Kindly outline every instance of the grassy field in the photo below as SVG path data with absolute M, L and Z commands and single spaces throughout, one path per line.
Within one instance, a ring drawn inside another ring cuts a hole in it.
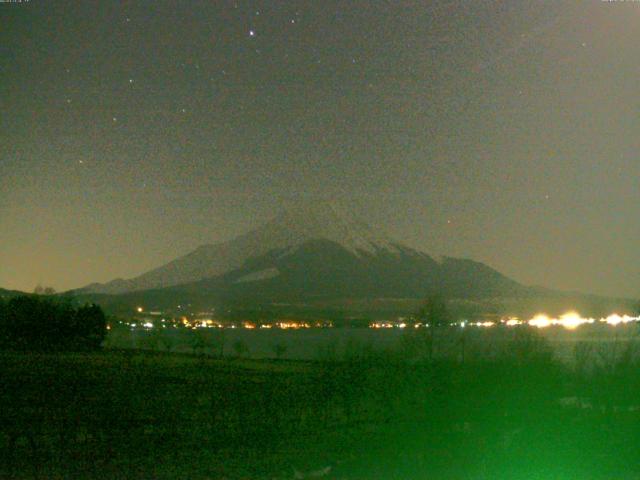
M 101 353 L 44 355 L 5 353 L 0 356 L 0 478 L 273 479 L 301 478 L 313 472 L 326 478 L 363 479 L 636 479 L 640 477 L 640 365 L 631 346 L 595 364 L 576 361 L 570 367 L 554 359 L 548 346 L 538 337 L 525 333 L 489 359 L 458 361 L 409 361 L 401 355 L 352 348 L 347 355 L 322 361 L 232 360 L 171 353 L 164 354 L 135 351 L 106 351 Z

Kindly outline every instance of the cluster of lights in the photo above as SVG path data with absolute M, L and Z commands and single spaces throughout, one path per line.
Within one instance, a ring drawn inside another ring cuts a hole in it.
M 333 327 L 333 322 L 317 322 L 312 324 L 307 322 L 288 321 L 284 321 L 273 323 L 260 323 L 245 321 L 238 323 L 224 323 L 210 319 L 206 319 L 190 320 L 187 316 L 183 316 L 178 319 L 170 322 L 174 328 L 180 327 L 190 329 L 208 329 L 212 328 L 219 329 L 227 328 L 232 329 L 237 329 L 237 328 L 250 330 L 259 329 L 296 329 L 323 328 L 329 328 Z M 137 322 L 120 322 L 132 329 L 140 328 L 151 329 L 158 326 L 156 322 L 145 319 Z M 162 328 L 166 328 L 165 319 L 162 319 Z M 108 325 L 108 329 L 112 328 Z
M 239 328 L 251 330 L 258 329 L 271 329 L 273 328 L 288 329 L 311 328 L 313 326 L 308 323 L 304 322 L 294 322 L 290 321 L 282 322 L 278 322 L 274 324 L 266 324 L 244 321 L 240 325 L 232 324 L 225 325 L 219 322 L 211 320 L 202 321 L 193 323 L 194 324 L 188 322 L 185 317 L 183 323 L 185 327 L 194 329 L 201 328 L 229 328 L 234 329 Z M 316 324 L 315 327 L 328 326 L 321 324 Z
M 510 327 L 521 325 L 527 325 L 538 328 L 544 328 L 554 326 L 560 326 L 569 330 L 573 330 L 584 324 L 605 323 L 613 326 L 635 322 L 640 322 L 640 317 L 635 317 L 627 315 L 623 315 L 613 314 L 607 317 L 597 320 L 593 318 L 586 318 L 581 316 L 575 312 L 568 312 L 557 318 L 553 318 L 544 314 L 539 314 L 528 320 L 521 320 L 517 317 L 510 317 L 503 319 L 498 322 L 490 321 L 486 321 L 470 322 L 466 320 L 450 324 L 450 326 L 457 326 L 464 328 L 468 326 L 482 328 L 490 328 L 500 324 Z M 405 322 L 382 321 L 369 323 L 369 328 L 376 329 L 385 329 L 404 328 L 408 326 Z M 412 326 L 416 328 L 429 327 L 429 324 L 416 323 Z
M 305 322 L 297 322 L 289 321 L 287 322 L 279 322 L 275 323 L 275 327 L 282 329 L 292 329 L 309 328 L 312 326 L 311 325 Z
M 539 314 L 528 320 L 521 320 L 517 317 L 504 318 L 498 322 L 486 321 L 471 322 L 464 320 L 458 323 L 451 324 L 451 326 L 489 328 L 499 323 L 509 327 L 521 325 L 527 325 L 538 328 L 545 328 L 553 326 L 560 326 L 569 330 L 573 330 L 585 324 L 604 323 L 613 326 L 635 322 L 640 322 L 640 316 L 636 316 L 613 314 L 605 318 L 598 319 L 582 317 L 577 312 L 568 312 L 555 319 L 545 314 Z M 211 319 L 206 319 L 191 321 L 184 315 L 179 321 L 183 327 L 194 329 L 199 328 L 232 328 L 255 329 L 269 329 L 273 328 L 286 329 L 302 329 L 326 327 L 333 327 L 331 322 L 317 322 L 313 325 L 307 322 L 287 321 L 282 321 L 271 324 L 264 324 L 245 321 L 238 326 L 234 324 L 226 325 Z M 405 329 L 408 325 L 401 316 L 397 321 L 377 321 L 369 324 L 369 328 L 376 329 L 392 329 L 396 328 Z M 154 328 L 154 323 L 147 321 L 139 326 L 148 329 Z M 414 323 L 413 328 L 430 327 L 425 323 Z M 138 327 L 137 323 L 125 323 L 132 328 Z M 137 307 L 136 311 L 140 313 L 144 312 L 143 307 Z M 150 312 L 150 314 L 160 315 L 162 312 Z M 164 318 L 161 323 L 165 323 Z
M 387 329 L 394 328 L 395 325 L 391 322 L 374 322 L 369 325 L 370 328 L 377 329 Z
M 640 321 L 640 317 L 633 317 L 626 315 L 621 316 L 617 314 L 614 314 L 602 320 L 610 325 L 617 325 L 621 323 L 625 324 L 627 323 Z
M 575 312 L 568 312 L 558 318 L 553 318 L 543 314 L 539 314 L 527 321 L 521 321 L 514 317 L 507 319 L 504 323 L 508 326 L 512 326 L 524 324 L 538 328 L 544 328 L 552 326 L 561 326 L 569 330 L 573 330 L 584 324 L 605 323 L 614 326 L 621 324 L 625 324 L 640 321 L 640 317 L 634 317 L 627 315 L 623 315 L 613 314 L 607 317 L 597 320 L 593 318 L 586 318 L 581 316 Z
M 403 321 L 399 322 L 385 321 L 380 321 L 376 322 L 369 323 L 369 328 L 376 329 L 391 329 L 395 328 L 404 329 L 411 325 L 407 324 L 407 323 Z M 416 323 L 412 325 L 415 328 L 420 328 L 424 326 L 428 326 L 428 324 Z
M 486 328 L 491 327 L 495 325 L 495 322 L 489 321 L 486 321 L 482 322 L 473 322 L 469 323 L 469 325 L 479 327 Z

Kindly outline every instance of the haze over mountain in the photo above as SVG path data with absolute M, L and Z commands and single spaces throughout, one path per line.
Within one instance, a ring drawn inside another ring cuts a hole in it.
M 462 297 L 513 295 L 527 289 L 482 263 L 448 257 L 437 259 L 409 247 L 353 217 L 337 206 L 324 203 L 300 205 L 286 210 L 256 229 L 229 241 L 200 247 L 188 254 L 132 279 L 120 279 L 104 284 L 93 284 L 86 287 L 84 292 L 118 294 L 145 290 L 170 289 L 198 294 L 207 293 L 215 297 L 272 301 L 290 299 L 352 297 L 420 297 L 433 292 Z

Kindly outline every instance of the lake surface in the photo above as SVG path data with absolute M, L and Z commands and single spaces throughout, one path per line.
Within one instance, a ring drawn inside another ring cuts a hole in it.
M 109 348 L 136 348 L 188 353 L 199 353 L 230 356 L 240 355 L 253 358 L 279 358 L 308 360 L 327 358 L 343 358 L 350 355 L 373 351 L 403 352 L 421 343 L 413 329 L 325 328 L 291 330 L 271 329 L 208 329 L 194 330 L 169 328 L 158 331 L 124 330 L 110 332 L 106 344 Z M 546 340 L 558 358 L 571 362 L 576 356 L 576 350 L 599 359 L 619 354 L 638 343 L 640 327 L 636 324 L 614 326 L 602 325 L 584 325 L 575 330 L 567 330 L 561 327 L 552 327 L 532 330 Z M 440 355 L 454 356 L 467 355 L 489 356 L 499 351 L 522 347 L 521 343 L 516 344 L 516 330 L 522 327 L 495 327 L 485 328 L 467 327 L 466 331 L 452 329 L 441 333 L 435 342 Z

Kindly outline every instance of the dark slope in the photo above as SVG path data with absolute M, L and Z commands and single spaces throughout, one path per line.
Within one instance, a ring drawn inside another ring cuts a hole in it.
M 438 263 L 429 256 L 407 248 L 398 246 L 398 252 L 380 250 L 374 253 L 361 252 L 357 255 L 333 242 L 322 240 L 313 240 L 304 243 L 292 251 L 274 250 L 265 255 L 251 259 L 240 268 L 220 276 L 171 288 L 167 292 L 209 296 L 221 301 L 271 302 L 324 300 L 346 298 L 420 298 L 433 293 L 439 293 L 449 297 L 472 298 L 525 294 L 527 289 L 483 264 L 471 261 L 447 258 Z M 267 278 L 260 278 L 262 271 Z
M 32 294 L 15 290 L 9 290 L 0 288 L 0 298 L 8 299 L 9 298 L 17 296 L 30 295 Z

